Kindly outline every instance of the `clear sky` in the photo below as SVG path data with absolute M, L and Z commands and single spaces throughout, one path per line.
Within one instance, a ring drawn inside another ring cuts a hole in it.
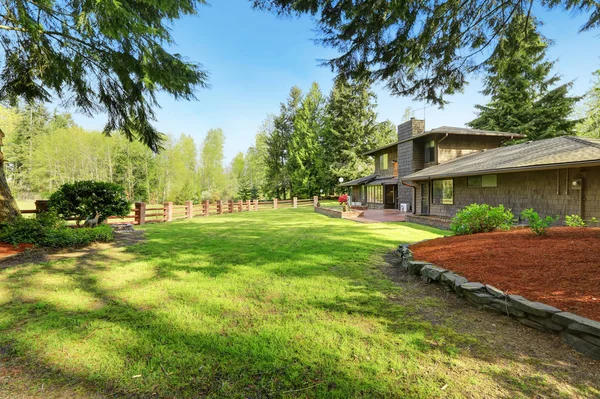
M 199 144 L 209 128 L 221 127 L 226 135 L 225 155 L 228 162 L 238 152 L 244 152 L 250 146 L 261 123 L 269 114 L 278 112 L 280 102 L 284 101 L 294 84 L 307 91 L 313 81 L 317 81 L 326 95 L 330 89 L 334 75 L 328 68 L 319 66 L 319 59 L 329 58 L 337 53 L 313 42 L 315 25 L 309 17 L 288 19 L 279 18 L 270 13 L 253 10 L 248 0 L 222 0 L 201 8 L 197 16 L 177 21 L 173 27 L 173 35 L 177 44 L 173 51 L 182 54 L 190 60 L 201 63 L 210 73 L 211 89 L 198 92 L 198 102 L 178 102 L 167 96 L 159 96 L 162 107 L 157 113 L 159 130 L 178 137 L 181 133 L 192 134 Z M 585 15 L 572 15 L 558 11 L 537 13 L 544 24 L 541 32 L 555 42 L 548 52 L 549 58 L 558 60 L 555 70 L 566 81 L 574 80 L 573 94 L 582 95 L 591 85 L 592 72 L 600 68 L 600 31 L 577 33 L 586 19 Z M 423 110 L 423 103 L 413 103 L 410 98 L 392 97 L 382 86 L 377 86 L 379 119 L 400 123 L 406 107 L 412 107 L 416 118 L 425 118 L 428 129 L 444 125 L 462 126 L 474 117 L 474 104 L 487 102 L 479 93 L 481 82 L 478 76 L 471 76 L 469 85 L 462 94 L 447 98 L 452 102 L 442 110 L 432 107 Z M 92 119 L 75 114 L 76 122 L 87 128 L 102 129 L 104 122 L 102 115 Z

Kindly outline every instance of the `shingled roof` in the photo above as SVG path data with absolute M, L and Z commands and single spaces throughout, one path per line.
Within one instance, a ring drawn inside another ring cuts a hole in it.
M 520 138 L 525 138 L 526 136 L 521 134 L 515 133 L 466 128 L 460 127 L 442 126 L 437 128 L 417 134 L 405 139 L 391 143 L 387 145 L 366 152 L 362 155 L 369 155 L 387 148 L 392 147 L 401 143 L 436 134 L 467 135 L 502 137 L 507 139 Z
M 567 136 L 497 148 L 469 154 L 455 159 L 445 163 L 429 167 L 401 178 L 403 181 L 422 180 L 433 178 L 438 178 L 520 171 L 535 169 L 551 169 L 559 167 L 600 164 L 600 139 L 595 139 Z

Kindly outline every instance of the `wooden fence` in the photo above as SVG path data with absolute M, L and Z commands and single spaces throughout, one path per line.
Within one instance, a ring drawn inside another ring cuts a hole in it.
M 225 214 L 304 207 L 309 206 L 316 206 L 318 201 L 318 196 L 311 199 L 299 199 L 295 197 L 293 199 L 287 200 L 281 200 L 275 199 L 268 201 L 262 200 L 232 201 L 234 200 L 213 202 L 205 201 L 196 205 L 192 201 L 188 201 L 183 205 L 177 205 L 172 202 L 167 202 L 161 205 L 149 204 L 142 202 L 135 203 L 134 207 L 128 215 L 122 218 L 113 216 L 108 218 L 107 223 L 112 224 L 118 224 L 129 223 L 137 225 L 141 225 L 149 223 L 159 223 L 170 222 L 176 220 L 191 219 L 195 217 L 205 217 Z M 47 209 L 47 200 L 39 200 L 35 202 L 36 209 L 30 210 L 21 210 L 21 214 L 35 214 L 43 212 Z

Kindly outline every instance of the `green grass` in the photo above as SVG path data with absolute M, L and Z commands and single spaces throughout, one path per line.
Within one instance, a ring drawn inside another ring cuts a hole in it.
M 272 211 L 219 216 L 145 227 L 148 242 L 125 249 L 101 252 L 91 257 L 5 269 L 0 274 L 0 356 L 22 372 L 9 388 L 29 393 L 32 397 L 75 396 L 82 397 L 103 396 L 200 398 L 313 398 L 389 397 L 410 398 L 462 397 L 464 386 L 490 386 L 491 374 L 473 372 L 474 360 L 461 354 L 477 340 L 443 325 L 435 325 L 416 315 L 413 306 L 399 302 L 406 292 L 379 271 L 383 256 L 399 244 L 441 236 L 441 231 L 397 223 L 365 225 L 349 221 L 330 219 L 313 213 L 311 209 Z M 507 382 L 517 390 L 530 393 L 534 378 L 521 390 L 522 381 Z M 443 303 L 424 298 L 435 309 Z M 494 373 L 503 375 L 509 367 L 499 367 Z

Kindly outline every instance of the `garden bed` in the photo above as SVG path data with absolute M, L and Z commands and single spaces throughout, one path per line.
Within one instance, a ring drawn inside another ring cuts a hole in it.
M 545 303 L 566 311 L 600 321 L 600 228 L 580 228 L 558 227 L 549 230 L 547 237 L 537 237 L 528 230 L 518 230 L 471 235 L 440 238 L 411 246 L 415 259 L 430 262 L 464 276 L 470 281 L 477 281 L 494 286 L 508 293 L 521 295 L 531 300 Z
M 20 244 L 17 246 L 7 243 L 0 243 L 0 258 L 2 258 L 20 253 L 21 253 L 28 249 L 33 247 L 33 245 L 31 244 Z

